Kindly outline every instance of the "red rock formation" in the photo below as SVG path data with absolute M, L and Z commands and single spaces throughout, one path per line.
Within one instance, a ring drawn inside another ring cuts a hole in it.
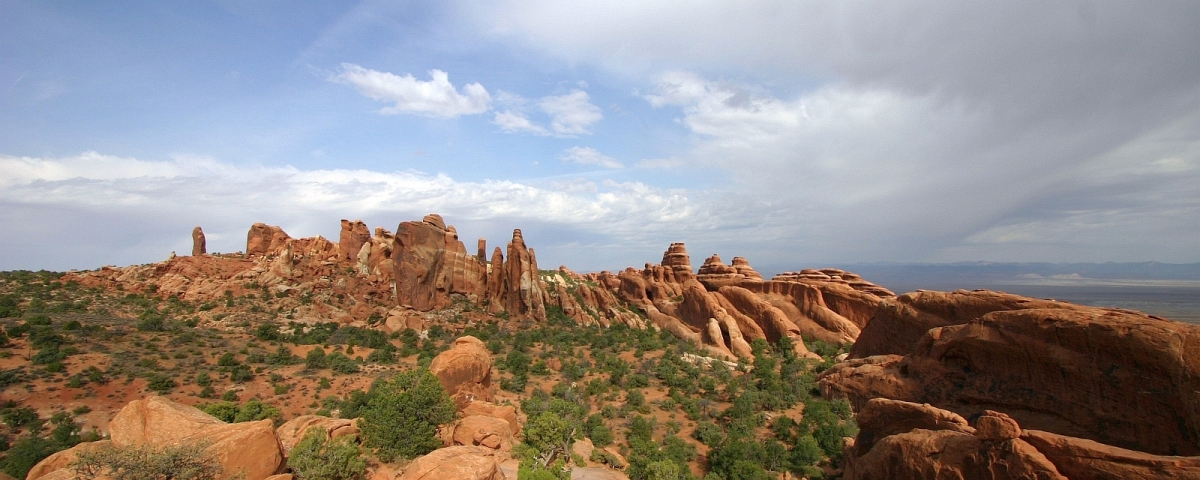
M 245 254 L 248 256 L 260 256 L 271 255 L 276 253 L 283 248 L 285 244 L 291 237 L 278 226 L 273 226 L 262 223 L 255 223 L 249 230 L 247 236 L 247 244 Z
M 687 254 L 685 244 L 676 242 L 670 245 L 664 254 L 661 265 L 670 269 L 676 282 L 683 282 L 694 277 L 689 255 Z
M 491 387 L 491 355 L 483 342 L 472 336 L 465 336 L 457 339 L 453 347 L 434 358 L 430 365 L 430 371 L 438 378 L 440 383 L 455 401 L 460 411 L 473 401 L 492 401 L 494 393 Z
M 482 263 L 486 263 L 488 260 L 486 254 L 486 239 L 480 238 L 477 242 L 477 260 Z
M 436 480 L 447 479 L 470 480 L 502 480 L 506 478 L 500 469 L 496 450 L 478 446 L 454 446 L 440 449 L 418 458 L 408 465 L 397 480 Z
M 874 399 L 860 414 L 867 420 L 860 424 L 859 436 L 843 455 L 846 466 L 844 477 L 849 480 L 891 478 L 1038 479 L 1066 479 L 1044 455 L 1031 445 L 1018 438 L 1020 430 L 1016 423 L 1002 414 L 992 412 L 979 418 L 973 430 L 961 417 L 929 406 L 900 402 L 882 402 Z
M 846 467 L 844 479 L 888 478 L 1040 478 L 1107 479 L 1200 478 L 1200 457 L 1163 456 L 1122 449 L 1088 440 L 1023 428 L 1012 418 L 1000 412 L 985 410 L 970 427 L 961 416 L 929 405 L 873 398 L 858 414 L 859 433 L 853 444 L 847 447 L 844 456 Z
M 492 258 L 488 268 L 487 295 L 489 312 L 495 314 L 502 312 L 505 307 L 505 296 L 508 290 L 506 272 L 503 261 L 503 255 L 500 248 L 496 247 L 493 252 Z
M 199 256 L 207 254 L 206 247 L 206 239 L 201 227 L 197 226 L 192 231 L 193 246 L 192 251 L 192 256 Z
M 371 234 L 366 224 L 360 220 L 352 221 L 342 219 L 338 245 L 338 260 L 344 262 L 357 262 L 359 253 L 362 249 L 363 245 L 371 241 Z
M 1200 326 L 1164 320 L 1134 312 L 1038 301 L 1005 294 L 959 292 L 955 295 L 972 299 L 962 311 L 967 315 L 991 311 L 967 323 L 929 329 L 906 356 L 869 357 L 833 367 L 819 378 L 822 390 L 861 406 L 868 398 L 883 397 L 928 403 L 968 416 L 985 409 L 1001 410 L 1030 428 L 1097 440 L 1108 444 L 1161 455 L 1200 455 Z M 1044 307 L 1015 310 L 1000 309 L 1010 305 Z M 879 316 L 868 325 L 868 331 L 880 320 Z
M 504 300 L 505 310 L 511 315 L 529 317 L 540 321 L 545 319 L 545 297 L 542 287 L 534 251 L 526 247 L 521 231 L 517 228 L 513 233 L 513 239 L 508 245 L 507 260 L 504 265 L 507 289 L 504 293 Z
M 864 357 L 872 355 L 908 353 L 919 339 L 931 328 L 967 323 L 993 311 L 1016 310 L 1038 308 L 1073 308 L 1073 305 L 1049 300 L 1039 300 L 997 292 L 981 290 L 971 291 L 960 290 L 953 292 L 919 291 L 902 295 L 878 308 L 851 350 L 851 357 Z
M 1088 440 L 1034 430 L 1024 430 L 1020 438 L 1036 448 L 1048 458 L 1064 476 L 1074 479 L 1193 479 L 1200 478 L 1200 457 L 1159 456 L 1115 447 Z
M 400 224 L 396 233 L 392 257 L 396 282 L 396 296 L 398 304 L 423 311 L 447 307 L 450 303 L 450 295 L 457 293 L 476 299 L 482 299 L 486 294 L 486 268 L 473 256 L 468 256 L 464 247 L 453 228 L 448 229 L 439 215 L 428 215 L 422 222 L 405 222 Z

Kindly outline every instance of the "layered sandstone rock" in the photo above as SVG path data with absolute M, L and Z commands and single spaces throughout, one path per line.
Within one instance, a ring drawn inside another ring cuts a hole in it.
M 505 281 L 507 288 L 504 301 L 505 309 L 510 315 L 525 316 L 538 320 L 545 320 L 544 293 L 542 289 L 539 272 L 534 251 L 526 247 L 521 230 L 517 229 L 513 233 L 512 241 L 507 246 L 507 259 L 504 266 L 507 276 Z
M 198 226 L 192 230 L 193 247 L 192 250 L 192 256 L 199 256 L 207 254 L 206 245 L 206 239 L 203 230 Z
M 255 223 L 250 228 L 247 235 L 247 244 L 245 252 L 246 256 L 262 256 L 275 254 L 283 248 L 286 242 L 292 238 L 278 226 L 273 226 L 262 223 Z
M 610 278 L 596 276 L 597 282 L 615 293 L 618 300 L 641 310 L 650 324 L 684 339 L 699 342 L 715 356 L 727 358 L 751 356 L 749 342 L 761 338 L 775 343 L 784 337 L 790 339 L 796 354 L 816 358 L 804 345 L 803 336 L 834 343 L 846 343 L 854 341 L 877 307 L 892 294 L 840 269 L 837 278 L 815 271 L 819 278 L 779 277 L 765 282 L 744 257 L 736 257 L 732 265 L 727 265 L 716 255 L 709 257 L 696 275 L 692 275 L 685 246 L 675 242 L 664 255 L 663 265 L 647 264 L 643 270 L 628 269 Z
M 340 261 L 347 262 L 357 262 L 360 253 L 364 245 L 371 241 L 371 234 L 366 224 L 360 220 L 351 221 L 342 218 L 338 244 L 338 257 Z
M 397 228 L 392 255 L 397 301 L 401 306 L 409 306 L 422 312 L 449 306 L 451 294 L 461 294 L 478 301 L 486 296 L 486 267 L 474 256 L 467 255 L 465 248 L 452 227 L 448 228 L 440 216 L 431 213 L 420 222 L 403 222 Z
M 929 403 L 970 417 L 987 408 L 1005 412 L 1029 428 L 1097 440 L 1103 443 L 1159 455 L 1200 455 L 1200 326 L 1168 321 L 1130 311 L 1085 307 L 988 292 L 958 292 L 944 296 L 922 291 L 928 296 L 970 299 L 956 310 L 966 316 L 989 312 L 965 323 L 929 328 L 904 355 L 871 356 L 837 365 L 818 377 L 822 390 L 832 395 L 848 397 L 855 406 L 862 406 L 868 399 L 880 397 Z M 866 330 L 904 331 L 875 324 L 890 318 L 910 320 L 919 316 L 876 317 Z M 900 334 L 895 341 L 901 345 L 909 342 Z M 900 350 L 900 346 L 887 346 L 886 351 Z M 1012 306 L 1032 308 L 1004 309 Z
M 506 478 L 501 471 L 495 450 L 486 447 L 474 446 L 455 446 L 436 450 L 414 460 L 396 480 L 436 480 L 449 479 L 472 480 L 502 480 Z
M 982 290 L 969 291 L 960 290 L 953 292 L 919 291 L 902 295 L 876 309 L 869 323 L 857 340 L 851 352 L 852 357 L 862 357 L 884 354 L 907 354 L 920 338 L 931 328 L 963 324 L 995 311 L 1039 309 L 1074 308 L 1075 305 L 1047 300 L 1039 300 L 998 292 Z
M 673 274 L 674 281 L 682 282 L 694 277 L 694 275 L 690 261 L 690 257 L 686 250 L 685 244 L 677 242 L 670 245 L 664 254 L 661 265 L 670 269 Z
M 464 336 L 455 340 L 454 345 L 434 358 L 430 365 L 430 371 L 439 378 L 439 382 L 455 402 L 460 411 L 474 400 L 491 401 L 494 394 L 491 384 L 491 355 L 482 341 L 472 336 Z

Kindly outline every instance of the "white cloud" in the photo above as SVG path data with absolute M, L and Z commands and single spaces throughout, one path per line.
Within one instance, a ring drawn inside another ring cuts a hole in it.
M 436 69 L 429 72 L 431 80 L 427 81 L 418 80 L 410 74 L 400 76 L 390 73 L 367 69 L 354 64 L 343 63 L 341 72 L 331 77 L 331 81 L 353 85 L 362 94 L 375 100 L 396 103 L 380 110 L 381 114 L 409 113 L 437 117 L 449 118 L 458 116 L 484 113 L 490 108 L 491 98 L 486 89 L 478 82 L 465 85 L 461 94 L 450 81 L 447 73 Z
M 206 158 L 179 157 L 169 161 L 148 161 L 89 152 L 69 158 L 40 158 L 0 155 L 0 219 L 6 227 L 0 233 L 0 268 L 91 268 L 99 265 L 140 263 L 165 257 L 169 251 L 188 251 L 192 226 L 203 225 L 212 251 L 235 251 L 244 248 L 245 231 L 254 221 L 281 225 L 293 236 L 323 235 L 336 239 L 339 218 L 361 218 L 393 230 L 399 221 L 413 220 L 432 212 L 443 214 L 468 239 L 487 225 L 498 224 L 500 236 L 516 227 L 546 232 L 575 232 L 594 241 L 616 237 L 618 244 L 650 245 L 650 251 L 663 248 L 683 232 L 709 224 L 716 215 L 705 213 L 686 191 L 655 188 L 638 182 L 606 182 L 601 185 L 583 181 L 551 182 L 541 185 L 500 180 L 462 182 L 443 175 L 339 169 L 303 170 L 292 167 L 241 167 Z M 548 234 L 535 243 L 541 258 L 542 248 L 553 249 L 558 241 Z M 592 258 L 591 267 L 619 268 L 624 264 L 600 263 Z M 64 235 L 88 241 L 47 242 Z M 588 267 L 559 258 L 579 269 Z
M 589 147 L 582 147 L 576 146 L 567 149 L 558 157 L 562 162 L 589 165 L 595 165 L 607 168 L 621 168 L 624 166 L 614 158 L 604 155 L 596 149 Z
M 585 91 L 574 90 L 567 94 L 555 96 L 545 96 L 535 102 L 537 109 L 547 117 L 549 125 L 545 127 L 529 119 L 530 101 L 518 95 L 503 91 L 497 95 L 498 102 L 510 107 L 494 116 L 493 122 L 507 133 L 528 133 L 544 136 L 554 136 L 566 138 L 592 133 L 592 127 L 603 118 L 600 107 L 590 103 L 590 97 Z
M 591 126 L 603 118 L 599 107 L 589 102 L 589 96 L 585 91 L 575 90 L 565 95 L 543 97 L 538 103 L 541 110 L 551 117 L 550 129 L 557 135 L 564 136 L 571 136 L 590 133 Z
M 493 122 L 501 128 L 501 130 L 507 133 L 532 133 L 538 135 L 549 135 L 549 131 L 542 127 L 533 123 L 527 118 L 520 113 L 510 110 L 496 113 L 494 117 Z

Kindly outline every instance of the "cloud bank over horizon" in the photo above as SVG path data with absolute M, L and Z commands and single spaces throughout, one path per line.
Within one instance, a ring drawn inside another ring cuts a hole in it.
M 1200 262 L 1200 51 L 1200 5 L 1192 1 L 1129 5 L 1090 1 L 1018 4 L 743 2 L 460 2 L 404 5 L 368 0 L 349 7 L 314 7 L 282 20 L 268 7 L 195 7 L 196 24 L 225 33 L 225 43 L 203 43 L 210 30 L 193 31 L 164 15 L 144 31 L 131 28 L 135 13 L 118 9 L 103 15 L 52 5 L 23 5 L 0 24 L 0 47 L 15 53 L 0 68 L 0 223 L 0 268 L 82 268 L 157 260 L 190 246 L 190 227 L 203 225 L 213 250 L 240 251 L 251 222 L 278 224 L 294 236 L 336 236 L 339 218 L 360 219 L 385 228 L 440 212 L 468 243 L 480 236 L 497 246 L 520 227 L 546 267 L 562 264 L 581 270 L 617 269 L 658 260 L 669 242 L 685 241 L 697 265 L 710 254 L 747 256 L 752 264 L 791 268 L 873 261 L 1123 261 Z M 52 43 L 42 40 L 66 18 L 85 26 Z

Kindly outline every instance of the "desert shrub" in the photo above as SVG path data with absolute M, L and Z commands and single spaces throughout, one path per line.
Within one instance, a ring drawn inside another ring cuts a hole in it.
M 315 370 L 329 367 L 329 361 L 323 349 L 319 348 L 314 348 L 305 356 L 305 365 L 307 369 Z
M 127 480 L 208 480 L 214 478 L 221 473 L 222 468 L 218 460 L 206 451 L 204 444 L 188 444 L 158 448 L 147 446 L 102 448 L 85 452 L 80 452 L 75 460 L 69 466 L 78 475 L 84 478 L 95 478 L 100 475 Z
M 223 401 L 211 404 L 204 404 L 196 405 L 199 409 L 212 416 L 227 423 L 237 423 L 267 419 L 278 420 L 281 416 L 281 412 L 278 408 L 255 399 L 252 399 L 240 406 L 232 401 Z
M 336 352 L 326 357 L 326 359 L 330 369 L 337 373 L 348 374 L 356 373 L 360 370 L 358 364 L 352 359 L 340 352 Z
M 18 429 L 29 426 L 38 420 L 38 413 L 34 408 L 25 406 L 11 406 L 0 410 L 0 418 L 2 418 L 4 423 L 12 429 Z
M 240 363 L 232 352 L 226 352 L 219 357 L 217 364 L 218 366 L 229 367 L 240 365 Z
M 329 440 L 327 431 L 321 427 L 309 428 L 301 441 L 291 450 L 287 463 L 293 474 L 300 480 L 347 480 L 363 478 L 367 465 L 360 455 L 360 450 L 351 436 L 344 436 Z
M 373 384 L 367 395 L 368 401 L 358 412 L 361 416 L 358 426 L 362 433 L 364 445 L 375 450 L 377 456 L 382 459 L 413 458 L 430 452 L 442 445 L 437 436 L 437 426 L 453 421 L 456 412 L 455 405 L 434 375 L 427 369 L 423 368 L 398 374 L 389 379 L 382 379 Z
M 206 404 L 196 405 L 199 409 L 212 416 L 227 423 L 232 423 L 238 412 L 238 405 L 232 402 L 224 401 L 212 404 Z
M 239 365 L 232 368 L 230 377 L 233 382 L 242 383 L 252 380 L 254 376 L 249 366 L 245 365 Z
M 396 348 L 389 343 L 385 347 L 374 350 L 367 356 L 366 361 L 371 363 L 386 364 L 391 364 L 396 363 Z
M 13 294 L 0 296 L 0 318 L 16 317 L 20 317 L 22 313 L 18 306 L 19 299 Z
M 162 394 L 168 393 L 178 385 L 176 383 L 171 377 L 160 374 L 153 374 L 148 379 L 148 388 Z
M 58 450 L 49 439 L 30 434 L 20 438 L 10 446 L 5 455 L 0 461 L 0 471 L 5 473 L 15 478 L 25 478 L 29 470 L 40 461 Z
M 211 385 L 212 379 L 209 373 L 202 371 L 196 375 L 195 382 L 198 385 L 202 387 L 207 387 Z
M 267 356 L 266 363 L 273 365 L 292 365 L 300 363 L 301 359 L 297 356 L 293 354 L 289 347 L 280 345 L 275 352 Z

